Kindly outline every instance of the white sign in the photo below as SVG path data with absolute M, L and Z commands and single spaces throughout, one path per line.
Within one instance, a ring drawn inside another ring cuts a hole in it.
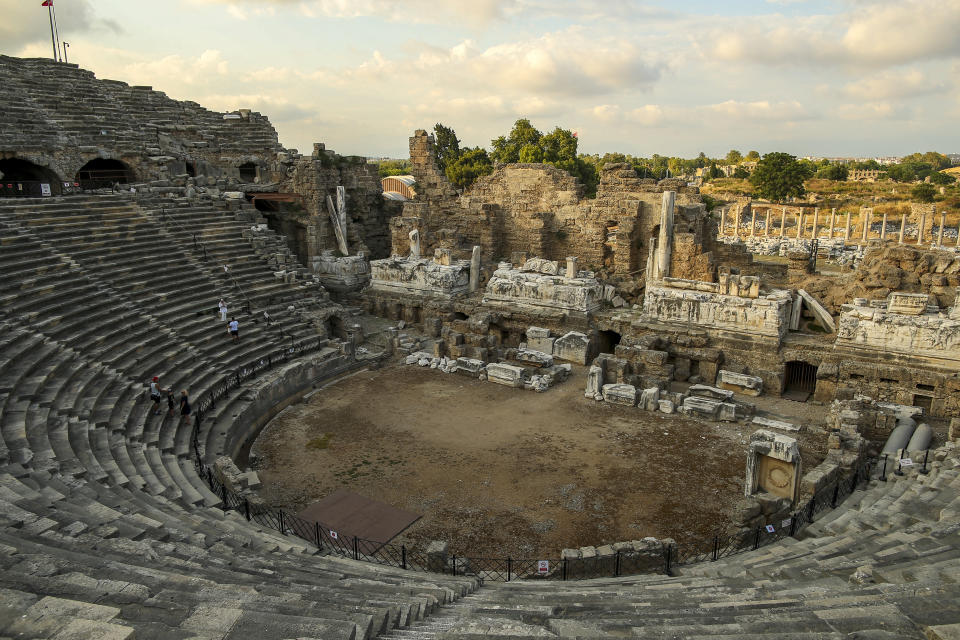
M 911 458 L 904 458 L 900 460 L 900 465 L 903 466 L 912 466 L 913 462 Z
M 41 187 L 41 192 L 42 196 L 50 196 L 52 195 L 50 183 L 43 183 L 39 186 Z
M 538 561 L 538 574 L 545 574 L 549 572 L 549 561 L 545 560 L 540 560 L 542 561 Z
M 335 540 L 338 539 L 338 534 L 336 531 L 330 530 L 329 529 L 329 534 L 331 538 Z
M 785 528 L 790 526 L 792 523 L 792 519 L 787 519 L 783 520 L 781 524 L 781 528 Z
M 767 525 L 765 528 L 768 533 L 774 533 L 775 531 L 775 527 L 772 525 Z

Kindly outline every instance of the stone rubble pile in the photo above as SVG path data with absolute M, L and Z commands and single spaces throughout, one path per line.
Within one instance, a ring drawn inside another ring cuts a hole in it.
M 554 364 L 552 357 L 546 354 L 526 349 L 521 349 L 516 351 L 512 362 L 502 362 L 486 363 L 481 360 L 463 357 L 455 358 L 435 355 L 425 351 L 419 351 L 412 353 L 405 358 L 405 364 L 437 369 L 445 373 L 453 373 L 510 387 L 542 392 L 568 378 L 572 368 L 570 364 Z

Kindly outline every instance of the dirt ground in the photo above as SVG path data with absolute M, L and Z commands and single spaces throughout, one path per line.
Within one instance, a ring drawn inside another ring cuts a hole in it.
M 423 545 L 434 539 L 448 540 L 452 552 L 475 555 L 527 557 L 558 554 L 561 549 L 655 536 L 684 540 L 708 536 L 727 524 L 725 514 L 741 495 L 750 426 L 709 424 L 584 399 L 585 369 L 576 370 L 570 380 L 540 395 L 425 368 L 394 365 L 378 371 L 365 371 L 333 384 L 280 414 L 261 434 L 254 446 L 263 487 L 260 494 L 271 504 L 296 511 L 342 487 L 424 515 L 394 542 Z

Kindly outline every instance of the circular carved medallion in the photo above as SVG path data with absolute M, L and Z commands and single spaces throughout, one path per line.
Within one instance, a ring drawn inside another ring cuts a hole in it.
M 790 475 L 784 468 L 777 467 L 770 470 L 768 474 L 768 481 L 776 487 L 782 489 L 788 487 L 790 483 Z

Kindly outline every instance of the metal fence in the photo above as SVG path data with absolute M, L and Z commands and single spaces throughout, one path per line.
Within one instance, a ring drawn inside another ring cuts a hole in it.
M 778 522 L 743 531 L 720 533 L 713 536 L 680 544 L 654 545 L 648 550 L 622 549 L 610 554 L 584 558 L 533 558 L 452 556 L 430 557 L 423 550 L 358 537 L 319 522 L 305 520 L 281 509 L 252 503 L 244 496 L 229 489 L 204 462 L 199 449 L 198 434 L 204 415 L 233 388 L 276 363 L 309 351 L 309 346 L 301 346 L 298 351 L 283 351 L 243 369 L 223 380 L 199 403 L 193 435 L 194 460 L 199 474 L 213 493 L 221 499 L 223 511 L 236 510 L 249 521 L 288 535 L 296 536 L 330 554 L 414 571 L 426 571 L 477 577 L 483 580 L 506 582 L 521 579 L 555 580 L 559 581 L 658 573 L 669 574 L 678 566 L 717 560 L 770 545 L 786 537 L 795 535 L 815 520 L 818 514 L 835 507 L 859 487 L 864 487 L 870 480 L 876 461 L 867 459 L 855 469 L 819 490 L 788 517 Z M 884 456 L 879 479 L 885 480 L 887 461 Z

